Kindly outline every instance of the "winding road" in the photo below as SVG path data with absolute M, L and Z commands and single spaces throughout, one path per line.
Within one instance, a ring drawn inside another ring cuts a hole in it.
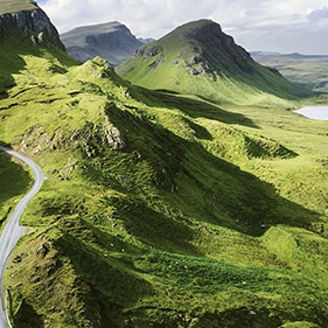
M 10 155 L 15 157 L 26 163 L 31 169 L 35 178 L 35 182 L 32 188 L 29 192 L 18 204 L 5 227 L 0 238 L 0 328 L 5 328 L 12 327 L 8 321 L 5 305 L 3 302 L 4 296 L 2 283 L 7 261 L 10 255 L 17 243 L 24 233 L 24 228 L 19 225 L 19 221 L 30 200 L 35 196 L 42 186 L 44 178 L 42 171 L 35 163 L 26 157 L 12 150 L 0 146 L 0 151 L 3 151 Z

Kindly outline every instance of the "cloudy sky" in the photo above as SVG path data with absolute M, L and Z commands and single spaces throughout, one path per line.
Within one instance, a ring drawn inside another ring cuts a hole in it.
M 48 14 L 61 33 L 77 26 L 112 21 L 119 21 L 125 24 L 139 37 L 148 37 L 159 38 L 182 23 L 202 18 L 210 18 L 221 24 L 225 32 L 234 36 L 237 42 L 249 50 L 277 51 L 285 53 L 298 52 L 309 54 L 328 54 L 328 0 L 323 0 L 38 0 L 39 4 Z

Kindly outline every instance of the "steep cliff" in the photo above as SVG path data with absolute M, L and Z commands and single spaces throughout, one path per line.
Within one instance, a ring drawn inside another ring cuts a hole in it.
M 137 49 L 144 44 L 136 38 L 126 26 L 118 22 L 112 22 L 110 23 L 79 27 L 72 30 L 62 35 L 61 34 L 61 39 L 67 48 L 68 53 L 74 58 L 82 62 L 84 62 L 97 56 L 100 56 L 104 58 L 114 65 L 118 65 L 134 54 Z
M 1 0 L 0 5 L 0 37 L 1 39 L 9 37 L 13 32 L 18 31 L 25 38 L 30 38 L 34 45 L 40 45 L 48 47 L 57 47 L 63 50 L 65 49 L 59 38 L 58 32 L 48 17 L 40 7 L 33 1 L 17 0 L 12 1 L 6 0 Z

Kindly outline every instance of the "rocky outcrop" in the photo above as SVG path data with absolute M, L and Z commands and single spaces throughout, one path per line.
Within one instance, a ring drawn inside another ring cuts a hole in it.
M 69 139 L 72 145 L 73 144 L 75 148 L 80 149 L 85 156 L 89 158 L 93 158 L 97 156 L 102 153 L 104 148 L 110 148 L 117 151 L 121 150 L 126 146 L 124 138 L 119 130 L 107 120 L 107 122 L 103 124 L 94 124 L 91 122 L 87 122 L 83 128 L 74 132 Z
M 156 56 L 161 53 L 162 50 L 161 47 L 154 45 L 155 46 L 144 47 L 136 51 L 136 56 L 143 57 L 152 57 Z
M 248 64 L 253 61 L 249 53 L 240 46 L 237 45 L 232 37 L 224 33 L 220 25 L 210 20 L 204 20 L 202 24 L 196 28 L 188 30 L 188 32 L 180 34 L 180 38 L 186 38 L 197 42 L 197 46 L 194 50 L 200 55 L 193 57 L 194 62 L 191 64 L 196 64 L 206 60 L 210 63 L 215 62 L 222 64 L 225 62 L 228 63 L 235 64 L 243 70 L 245 69 L 249 70 Z
M 36 10 L 29 10 L 21 11 L 16 13 L 12 13 L 4 14 L 0 16 L 0 38 L 6 38 L 12 31 L 16 30 L 20 31 L 25 38 L 30 38 L 34 45 L 39 45 L 47 47 L 56 47 L 65 50 L 64 46 L 59 39 L 59 35 L 56 29 L 42 9 L 36 7 Z

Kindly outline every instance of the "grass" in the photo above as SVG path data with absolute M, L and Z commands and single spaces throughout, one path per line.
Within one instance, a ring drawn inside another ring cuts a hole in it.
M 0 49 L 1 82 L 2 98 L 0 102 L 0 139 L 29 156 L 41 166 L 47 177 L 41 191 L 32 201 L 21 222 L 29 228 L 29 234 L 22 239 L 11 257 L 5 279 L 5 286 L 9 291 L 9 312 L 15 327 L 81 327 L 85 325 L 100 327 L 246 327 L 324 327 L 328 319 L 327 296 L 327 226 L 328 217 L 327 206 L 327 123 L 308 120 L 285 109 L 280 100 L 271 106 L 274 96 L 261 105 L 214 104 L 196 96 L 149 90 L 131 85 L 120 78 L 107 63 L 99 58 L 79 66 L 59 51 L 31 48 L 28 42 L 9 42 Z M 1 167 L 15 176 L 22 176 L 12 195 L 4 194 L 3 206 L 9 206 L 9 199 L 25 191 L 30 182 L 27 174 L 5 156 L 1 156 Z M 288 106 L 295 107 L 302 105 L 300 100 L 288 101 Z M 303 101 L 308 103 L 324 101 L 324 97 Z M 2 185 L 10 186 L 9 175 Z
M 4 226 L 6 221 L 9 217 L 13 208 L 14 208 L 16 204 L 18 199 L 26 193 L 31 185 L 32 180 L 30 176 L 29 172 L 25 171 L 23 167 L 20 164 L 13 161 L 10 156 L 2 152 L 0 154 L 0 185 L 6 187 L 0 191 L 0 232 Z
M 16 13 L 22 11 L 29 11 L 34 10 L 37 8 L 35 4 L 30 0 L 0 0 L 0 7 L 1 7 L 0 11 L 0 15 L 7 14 Z

